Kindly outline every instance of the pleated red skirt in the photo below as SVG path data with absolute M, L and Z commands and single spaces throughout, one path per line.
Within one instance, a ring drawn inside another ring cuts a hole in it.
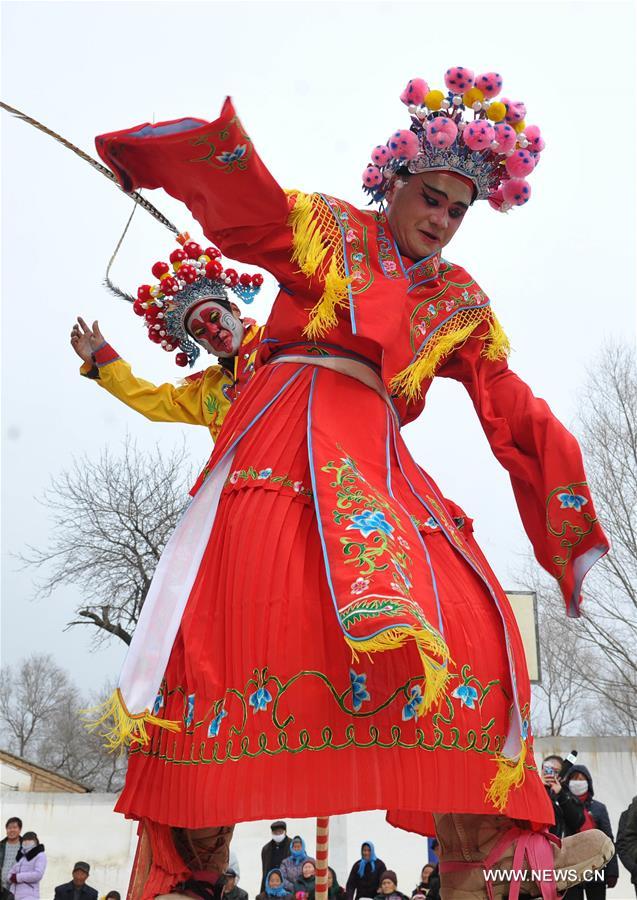
M 455 680 L 439 707 L 423 716 L 416 715 L 410 688 L 422 677 L 422 666 L 413 641 L 399 649 L 353 659 L 338 624 L 327 580 L 312 494 L 307 444 L 307 408 L 312 372 L 309 366 L 260 420 L 244 434 L 237 448 L 204 557 L 175 642 L 162 687 L 164 717 L 184 723 L 179 734 L 151 727 L 151 743 L 131 749 L 126 783 L 116 808 L 128 816 L 174 826 L 195 828 L 254 820 L 338 814 L 367 809 L 386 809 L 393 824 L 433 834 L 433 812 L 497 813 L 485 797 L 510 721 L 512 693 L 501 619 L 483 582 L 439 530 L 422 534 L 433 568 Z M 552 811 L 529 752 L 523 786 L 510 791 L 506 815 L 535 822 L 552 822 Z M 423 516 L 398 471 L 392 486 L 404 508 Z M 524 654 L 512 613 L 508 609 L 509 627 L 517 660 Z M 486 571 L 491 572 L 470 532 L 465 537 Z

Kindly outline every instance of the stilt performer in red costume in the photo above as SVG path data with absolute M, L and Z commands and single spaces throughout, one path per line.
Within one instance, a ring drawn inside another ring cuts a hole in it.
M 454 378 L 467 389 L 494 454 L 508 471 L 524 526 L 540 563 L 559 581 L 569 615 L 578 616 L 584 575 L 609 547 L 594 511 L 576 440 L 507 365 L 508 343 L 485 293 L 465 270 L 440 256 L 477 199 L 503 211 L 528 202 L 528 178 L 545 147 L 538 127 L 526 124 L 524 104 L 500 98 L 501 76 L 448 69 L 444 92 L 414 78 L 402 94 L 412 123 L 373 150 L 363 183 L 381 211 L 363 210 L 325 194 L 283 190 L 266 169 L 228 99 L 215 122 L 185 119 L 105 134 L 96 140 L 99 153 L 126 191 L 160 187 L 187 205 L 209 239 L 228 257 L 269 270 L 281 286 L 257 352 L 255 372 L 227 413 L 211 457 L 193 489 L 193 500 L 161 557 L 116 693 L 106 712 L 115 718 L 111 740 L 132 740 L 126 784 L 116 809 L 140 821 L 140 846 L 130 896 L 146 899 L 190 881 L 214 880 L 235 822 L 281 816 L 306 817 L 382 808 L 395 826 L 439 837 L 444 900 L 504 896 L 510 885 L 483 883 L 486 868 L 587 868 L 604 865 L 613 849 L 597 830 L 554 844 L 546 833 L 553 812 L 535 766 L 529 709 L 530 689 L 522 642 L 506 597 L 473 536 L 471 521 L 408 453 L 399 429 L 422 413 L 433 376 Z M 521 889 L 550 898 L 565 883 L 544 882 Z M 144 303 L 166 295 L 156 284 Z

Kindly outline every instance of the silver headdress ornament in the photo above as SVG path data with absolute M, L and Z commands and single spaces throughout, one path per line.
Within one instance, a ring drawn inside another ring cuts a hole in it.
M 408 107 L 411 118 L 411 128 L 395 131 L 384 145 L 376 145 L 371 154 L 371 160 L 363 174 L 363 188 L 376 201 L 383 201 L 396 172 L 403 168 L 413 174 L 434 170 L 454 172 L 469 179 L 475 188 L 474 199 L 487 199 L 493 208 L 503 212 L 527 202 L 531 194 L 531 187 L 526 178 L 535 168 L 545 145 L 537 126 L 525 124 L 526 106 L 505 98 L 495 99 L 502 89 L 502 78 L 498 73 L 490 72 L 475 77 L 473 72 L 463 67 L 447 69 L 444 79 L 447 91 L 431 90 L 424 79 L 410 79 L 400 98 Z

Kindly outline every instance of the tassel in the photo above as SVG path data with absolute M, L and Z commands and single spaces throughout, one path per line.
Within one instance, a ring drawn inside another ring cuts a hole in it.
M 491 360 L 506 358 L 510 350 L 508 338 L 497 319 L 489 309 L 486 313 L 482 310 L 475 313 L 466 310 L 462 319 L 468 323 L 453 330 L 442 329 L 427 342 L 414 362 L 392 378 L 390 388 L 394 394 L 403 396 L 410 401 L 414 401 L 422 397 L 422 382 L 433 377 L 439 365 L 444 358 L 464 344 L 474 333 L 477 327 L 487 320 L 489 327 L 484 334 L 474 335 L 485 343 L 481 354 Z
M 349 298 L 348 287 L 352 280 L 352 277 L 343 277 L 339 275 L 336 259 L 333 258 L 325 280 L 324 291 L 320 299 L 310 311 L 308 323 L 303 330 L 303 335 L 313 340 L 323 337 L 327 332 L 338 324 L 337 308 L 347 308 L 349 304 Z
M 372 638 L 360 641 L 355 641 L 347 637 L 345 639 L 352 652 L 354 660 L 358 662 L 358 652 L 367 653 L 384 652 L 401 648 L 407 640 L 415 640 L 423 666 L 425 678 L 423 686 L 423 700 L 419 714 L 423 714 L 441 699 L 444 694 L 449 677 L 447 664 L 450 660 L 448 647 L 442 638 L 434 632 L 423 629 L 419 630 L 407 627 L 399 627 L 384 631 Z M 431 658 L 431 652 L 441 658 L 442 662 L 438 663 Z
M 498 754 L 494 759 L 497 763 L 498 771 L 488 787 L 485 798 L 492 803 L 501 813 L 506 806 L 509 792 L 512 788 L 519 788 L 524 782 L 526 773 L 524 765 L 527 753 L 526 743 L 522 741 L 520 753 L 516 761 Z
M 111 697 L 96 707 L 82 711 L 86 714 L 98 714 L 99 718 L 88 721 L 86 726 L 90 732 L 109 722 L 108 729 L 100 734 L 106 739 L 106 746 L 111 751 L 120 750 L 134 742 L 138 742 L 143 745 L 150 743 L 146 725 L 153 725 L 174 732 L 179 732 L 181 727 L 179 722 L 159 718 L 151 714 L 148 710 L 140 714 L 131 714 L 127 708 L 119 688 L 112 693 Z
M 466 342 L 479 323 L 473 322 L 463 328 L 452 331 L 436 340 L 432 347 L 424 348 L 413 363 L 393 377 L 390 383 L 390 389 L 396 394 L 404 396 L 408 400 L 414 401 L 422 397 L 422 381 L 433 377 L 438 366 L 443 358 Z
M 495 315 L 491 314 L 489 326 L 489 331 L 485 339 L 485 346 L 481 354 L 491 361 L 507 358 L 510 352 L 510 343 L 501 325 Z
M 303 335 L 311 340 L 316 340 L 324 336 L 338 324 L 337 308 L 347 308 L 349 301 L 349 286 L 353 278 L 345 276 L 340 233 L 335 233 L 334 241 L 325 240 L 320 220 L 320 207 L 325 204 L 320 195 L 297 192 L 287 192 L 296 199 L 288 219 L 293 231 L 293 248 L 292 261 L 298 263 L 301 272 L 310 278 L 316 276 L 324 280 L 324 290 L 319 300 L 310 311 L 308 323 L 303 331 Z M 332 257 L 326 272 L 326 258 L 332 249 Z

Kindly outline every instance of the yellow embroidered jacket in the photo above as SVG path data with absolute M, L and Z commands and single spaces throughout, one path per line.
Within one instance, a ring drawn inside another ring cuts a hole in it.
M 93 380 L 109 393 L 150 420 L 160 422 L 171 422 L 207 426 L 214 441 L 232 404 L 254 372 L 254 362 L 263 328 L 251 320 L 246 320 L 247 327 L 241 347 L 233 362 L 232 371 L 219 363 L 185 378 L 180 386 L 167 383 L 156 385 L 134 375 L 130 365 L 125 361 L 107 344 L 97 350 L 94 355 L 95 365 L 83 364 L 80 369 L 81 374 Z

